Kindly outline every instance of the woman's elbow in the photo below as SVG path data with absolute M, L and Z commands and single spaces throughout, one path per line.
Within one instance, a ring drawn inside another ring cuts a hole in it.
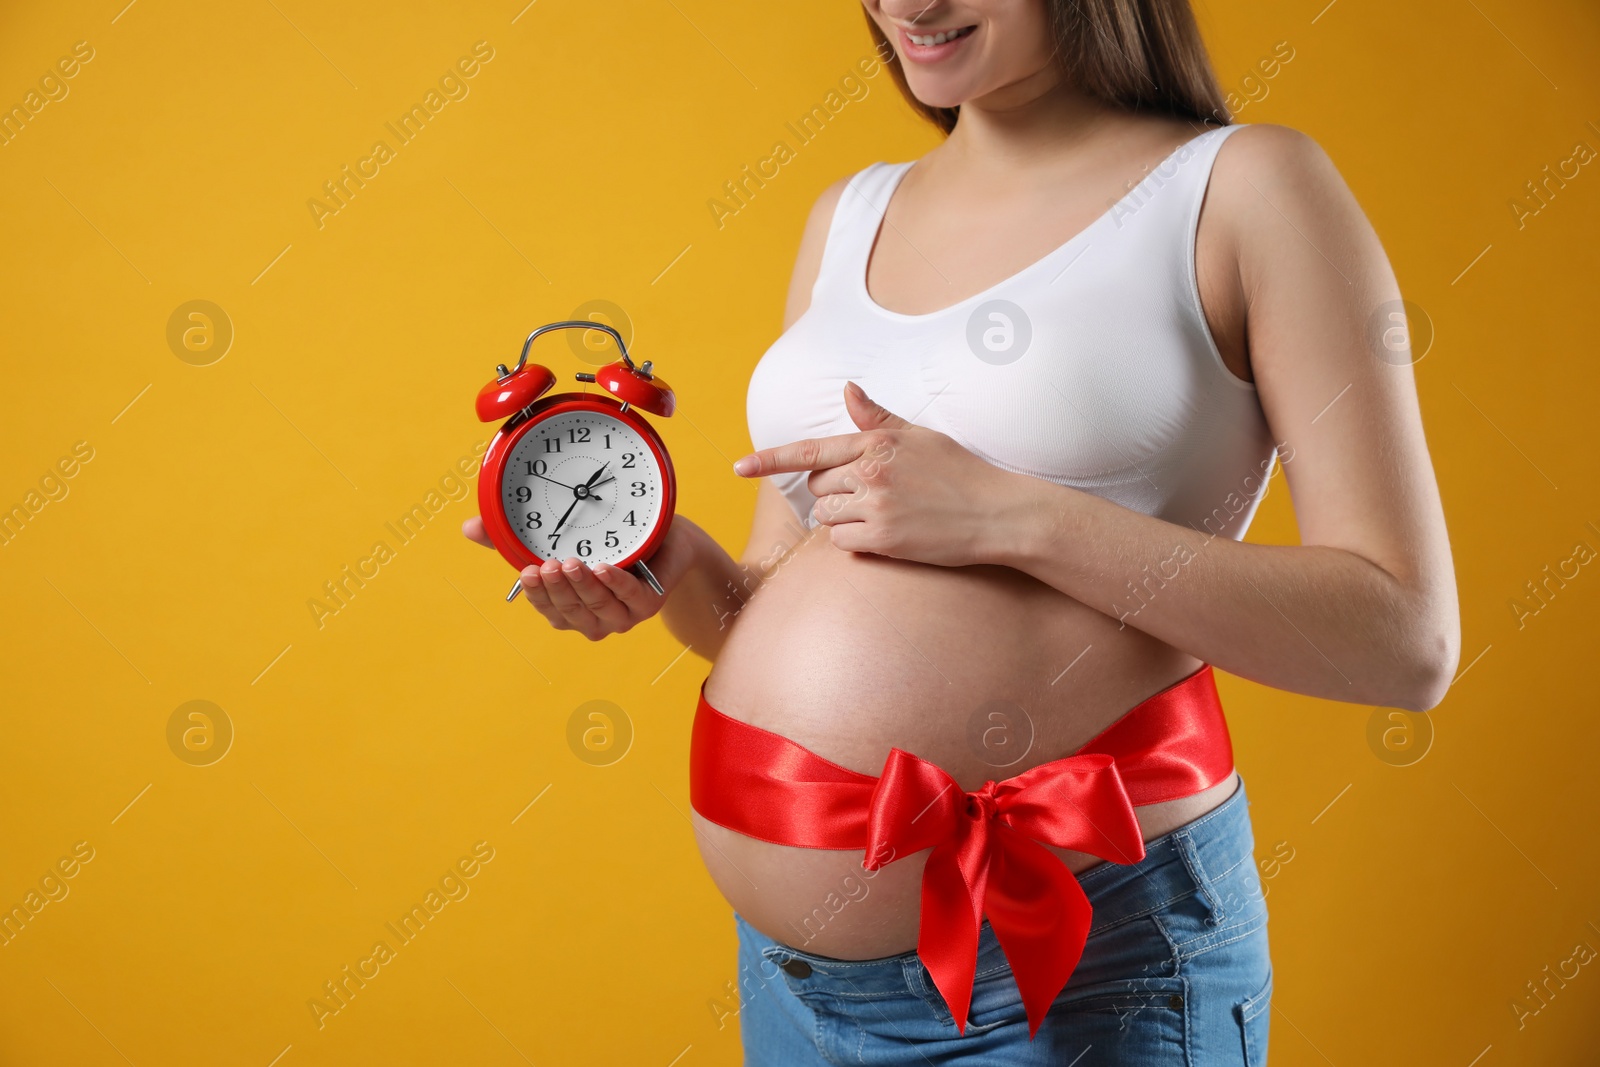
M 1427 712 L 1442 703 L 1455 677 L 1460 658 L 1460 635 L 1459 620 L 1451 604 L 1452 610 L 1429 613 L 1438 616 L 1418 628 L 1411 643 L 1411 655 L 1405 657 L 1405 666 L 1397 686 L 1399 700 L 1392 705 L 1416 712 Z

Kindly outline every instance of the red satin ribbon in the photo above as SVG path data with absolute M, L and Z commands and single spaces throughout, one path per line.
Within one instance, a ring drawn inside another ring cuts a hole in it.
M 705 701 L 703 684 L 691 739 L 690 798 L 695 811 L 714 823 L 772 843 L 809 848 L 865 851 L 864 868 L 872 870 L 931 847 L 923 877 L 918 952 L 963 1034 L 970 1005 L 981 921 L 987 916 L 1015 976 L 1033 1036 L 1078 963 L 1090 927 L 1093 911 L 1075 876 L 1044 844 L 1091 854 L 1117 864 L 1138 862 L 1146 854 L 1133 807 L 1193 795 L 1223 780 L 1233 771 L 1232 748 L 1211 669 L 1207 666 L 1143 702 L 1076 753 L 968 793 L 938 766 L 892 747 L 880 778 L 840 767 L 784 737 L 723 715 Z

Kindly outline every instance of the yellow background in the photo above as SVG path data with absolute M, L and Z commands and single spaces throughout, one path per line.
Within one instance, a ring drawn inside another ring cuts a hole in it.
M 706 203 L 836 85 L 870 46 L 855 4 L 763 5 L 690 0 L 364 5 L 107 3 L 8 5 L 0 21 L 0 104 L 17 104 L 79 39 L 95 54 L 0 154 L 0 299 L 6 347 L 0 406 L 0 508 L 20 503 L 80 440 L 94 455 L 0 552 L 4 605 L 0 905 L 10 909 L 80 840 L 95 855 L 0 953 L 0 1062 L 322 1064 L 373 1062 L 732 1064 L 739 1053 L 728 983 L 735 977 L 731 914 L 699 866 L 685 814 L 687 725 L 705 664 L 654 624 L 594 646 L 502 601 L 511 569 L 457 534 L 474 502 L 450 499 L 408 545 L 385 533 L 485 437 L 470 400 L 530 328 L 597 299 L 619 304 L 683 405 L 662 428 L 679 470 L 682 511 L 739 550 L 754 494 L 727 466 L 748 447 L 742 398 L 751 368 L 778 330 L 785 284 L 805 211 L 824 185 L 877 159 L 907 160 L 936 143 L 881 74 L 720 230 Z M 1241 0 L 1200 10 L 1220 80 L 1233 93 L 1282 40 L 1295 51 L 1239 116 L 1303 128 L 1328 149 L 1378 229 L 1407 295 L 1431 317 L 1438 337 L 1416 371 L 1457 555 L 1466 672 L 1432 718 L 1437 736 L 1420 763 L 1393 767 L 1367 741 L 1371 710 L 1221 680 L 1264 859 L 1293 854 L 1266 872 L 1277 981 L 1271 1048 L 1276 1065 L 1593 1063 L 1600 976 L 1588 965 L 1519 1023 L 1512 1002 L 1584 944 L 1600 949 L 1593 666 L 1600 575 L 1589 565 L 1520 626 L 1509 602 L 1582 541 L 1600 550 L 1594 399 L 1599 164 L 1587 165 L 1520 228 L 1509 201 L 1581 142 L 1600 149 L 1600 14 L 1590 2 Z M 321 1028 L 308 1005 L 481 840 L 494 850 L 469 887 Z M 357 160 L 479 40 L 495 51 L 467 86 L 320 230 L 306 202 Z M 191 699 L 220 705 L 236 735 L 220 763 L 192 767 L 168 748 L 168 720 Z M 224 359 L 195 367 L 168 347 L 168 317 L 196 298 L 224 308 L 236 334 Z M 568 716 L 590 699 L 625 708 L 634 740 L 620 762 L 593 767 L 567 745 Z M 320 629 L 307 603 L 381 539 L 396 555 Z M 1252 540 L 1294 540 L 1289 500 L 1279 485 L 1257 519 Z M 558 336 L 537 354 L 564 377 L 590 367 Z

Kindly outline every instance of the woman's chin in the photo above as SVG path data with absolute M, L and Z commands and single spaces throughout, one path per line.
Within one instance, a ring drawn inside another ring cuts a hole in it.
M 910 88 L 917 101 L 926 107 L 951 109 L 958 107 L 971 97 L 971 93 L 953 90 L 943 87 L 928 87 L 911 84 Z

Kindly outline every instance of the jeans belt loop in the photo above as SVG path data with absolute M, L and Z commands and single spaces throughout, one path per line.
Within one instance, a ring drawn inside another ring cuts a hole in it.
M 1189 832 L 1180 831 L 1174 834 L 1174 840 L 1185 867 L 1195 886 L 1197 895 L 1207 906 L 1207 924 L 1213 926 L 1219 925 L 1225 917 L 1224 907 L 1210 879 L 1206 873 L 1197 848 Z

